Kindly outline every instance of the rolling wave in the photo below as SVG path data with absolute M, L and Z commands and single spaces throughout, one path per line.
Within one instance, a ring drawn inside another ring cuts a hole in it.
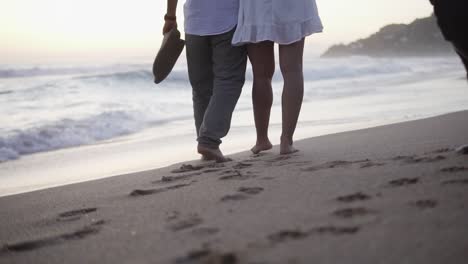
M 90 144 L 109 139 L 134 133 L 141 130 L 146 126 L 145 121 L 139 118 L 138 114 L 121 111 L 116 111 L 112 112 L 106 112 L 93 116 L 82 119 L 65 119 L 49 124 L 23 130 L 16 130 L 9 133 L 8 135 L 0 137 L 0 162 L 18 158 L 22 155 L 71 147 Z

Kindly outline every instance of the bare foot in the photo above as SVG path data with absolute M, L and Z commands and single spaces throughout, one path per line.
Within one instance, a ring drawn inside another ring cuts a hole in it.
M 273 147 L 270 141 L 268 140 L 264 142 L 258 142 L 258 140 L 256 144 L 251 150 L 253 154 L 257 154 L 263 151 L 269 150 Z
M 288 144 L 282 143 L 280 145 L 280 153 L 281 155 L 285 155 L 295 153 L 299 151 L 298 149 L 294 148 L 292 144 Z
M 201 155 L 201 160 L 204 161 L 210 161 L 215 160 L 204 155 Z
M 207 160 L 215 160 L 218 162 L 223 162 L 232 161 L 228 158 L 226 158 L 220 150 L 219 148 L 215 149 L 210 148 L 199 145 L 198 146 L 198 153 L 202 155 L 202 157 L 206 159 Z

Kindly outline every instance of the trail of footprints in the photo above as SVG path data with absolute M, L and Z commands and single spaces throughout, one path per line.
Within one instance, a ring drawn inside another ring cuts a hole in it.
M 190 230 L 191 234 L 192 234 L 198 237 L 210 236 L 215 234 L 220 231 L 218 228 L 214 227 L 200 226 L 204 224 L 204 220 L 197 214 L 191 214 L 187 216 L 181 216 L 180 212 L 174 210 L 166 219 L 168 229 L 174 232 L 179 232 L 183 231 Z
M 259 162 L 266 154 L 258 154 L 247 160 L 235 164 L 229 167 L 222 163 L 217 163 L 201 166 L 197 166 L 185 164 L 179 168 L 171 171 L 173 175 L 165 176 L 158 180 L 151 183 L 158 185 L 175 184 L 170 186 L 155 188 L 133 190 L 129 195 L 132 197 L 138 197 L 157 194 L 187 187 L 195 183 L 194 178 L 210 173 L 218 173 L 219 177 L 218 179 L 222 181 L 243 181 L 253 179 L 259 176 L 255 173 L 244 169 L 253 166 L 252 162 Z M 426 154 L 420 157 L 415 155 L 403 156 L 397 156 L 388 160 L 378 162 L 367 159 L 351 161 L 341 160 L 327 162 L 318 165 L 303 167 L 301 171 L 314 172 L 322 170 L 355 166 L 361 169 L 384 166 L 389 162 L 399 162 L 402 164 L 431 163 L 441 161 L 447 158 L 441 155 L 454 150 L 447 148 L 442 148 Z M 419 177 L 407 177 L 393 180 L 387 183 L 387 187 L 401 187 L 416 184 L 420 182 Z M 266 164 L 271 166 L 275 164 L 279 166 L 285 165 L 284 162 L 291 163 L 290 159 L 298 155 L 284 155 L 266 159 L 262 159 Z M 227 195 L 221 198 L 222 201 L 234 201 L 247 199 L 250 197 L 241 193 Z M 442 185 L 463 185 L 468 184 L 468 179 L 453 179 L 444 181 L 443 180 Z M 459 166 L 460 167 L 449 167 L 441 169 L 442 172 L 449 173 L 454 173 L 468 171 L 468 168 Z M 263 177 L 262 180 L 269 180 L 274 179 L 271 177 Z M 309 162 L 294 162 L 300 164 L 306 164 Z M 193 180 L 190 182 L 186 181 Z
M 390 159 L 386 161 L 382 161 L 378 162 L 367 159 L 351 161 L 341 160 L 332 161 L 317 165 L 308 167 L 302 168 L 302 172 L 303 171 L 313 172 L 322 170 L 338 168 L 347 168 L 356 165 L 361 169 L 384 166 L 389 162 L 394 162 L 396 161 L 402 164 L 430 163 L 441 161 L 446 159 L 446 157 L 442 155 L 430 156 L 425 156 L 419 157 L 415 155 L 410 156 L 397 156 Z M 455 168 L 455 170 L 464 170 L 461 168 Z M 436 153 L 442 153 L 441 151 Z
M 197 181 L 193 179 L 208 173 L 218 173 L 220 181 L 232 180 L 243 181 L 258 177 L 254 172 L 244 170 L 254 165 L 250 162 L 258 162 L 263 155 L 258 155 L 248 160 L 237 163 L 230 168 L 223 164 L 212 164 L 204 166 L 183 165 L 179 168 L 172 171 L 172 175 L 163 177 L 159 180 L 151 183 L 164 186 L 158 188 L 138 189 L 129 192 L 129 197 L 139 197 L 163 193 L 188 187 Z M 0 249 L 0 255 L 15 252 L 30 251 L 45 247 L 87 238 L 87 237 L 98 234 L 109 221 L 103 220 L 93 220 L 75 231 L 34 239 L 5 244 Z M 333 236 L 352 235 L 358 233 L 363 227 L 358 225 L 325 225 L 311 228 L 306 230 L 292 229 L 281 230 L 266 237 L 272 245 L 289 241 L 305 239 L 312 236 Z M 219 228 L 202 226 L 204 222 L 202 218 L 195 214 L 182 217 L 177 211 L 167 217 L 167 228 L 173 232 L 181 232 L 186 230 L 197 236 L 209 236 L 220 232 Z M 225 264 L 238 263 L 238 259 L 234 253 L 221 253 L 208 249 L 189 252 L 186 256 L 176 259 L 173 263 L 220 263 Z M 333 161 L 300 169 L 310 172 L 336 168 L 345 168 L 356 165 L 360 170 L 374 167 L 385 166 L 387 162 L 376 162 L 368 159 L 352 161 Z M 420 157 L 414 156 L 397 156 L 388 161 L 406 164 L 437 162 L 447 159 L 442 155 L 452 149 L 441 149 L 428 154 L 438 154 Z M 362 206 L 352 206 L 334 210 L 330 215 L 343 220 L 378 214 L 378 211 Z M 220 202 L 228 202 L 245 200 L 264 191 L 264 187 L 240 187 L 235 194 L 229 194 L 220 198 Z M 56 218 L 56 222 L 68 222 L 77 221 L 97 212 L 98 208 L 84 208 L 60 213 Z M 361 192 L 357 192 L 334 198 L 340 204 L 352 204 L 373 199 L 371 195 Z M 389 181 L 386 186 L 391 188 L 404 187 L 420 183 L 420 179 L 416 177 L 410 177 L 396 179 Z M 426 199 L 408 203 L 413 207 L 423 210 L 435 208 L 438 204 L 437 200 L 431 199 Z M 293 156 L 280 156 L 264 161 L 270 165 L 283 165 L 290 160 Z M 448 179 L 441 182 L 442 186 L 459 185 L 468 185 L 468 177 L 459 179 Z M 441 172 L 449 174 L 459 174 L 468 170 L 465 166 L 454 166 L 440 169 Z M 299 164 L 307 164 L 307 162 L 295 162 Z M 271 177 L 265 177 L 261 179 L 274 179 Z
M 313 166 L 308 166 L 301 169 L 303 171 L 312 172 L 329 169 L 355 167 L 362 169 L 384 166 L 389 162 L 398 162 L 402 165 L 409 164 L 441 162 L 447 158 L 443 154 L 453 150 L 447 148 L 438 150 L 419 157 L 415 155 L 409 156 L 399 156 L 386 160 L 377 162 L 367 159 L 352 161 L 337 160 Z M 345 224 L 341 225 L 323 225 L 304 230 L 296 229 L 284 229 L 267 236 L 266 239 L 273 245 L 294 240 L 300 240 L 315 236 L 339 236 L 352 235 L 357 233 L 364 227 L 356 224 Z M 237 263 L 238 259 L 234 253 L 223 254 L 209 249 L 190 251 L 186 256 L 176 259 L 174 263 Z M 236 164 L 229 169 L 224 167 L 212 169 L 208 172 L 219 172 L 219 180 L 236 180 L 243 181 L 258 177 L 254 173 L 242 170 L 252 166 L 251 162 L 258 162 L 263 155 L 256 155 L 252 159 Z M 218 233 L 220 229 L 209 227 L 200 227 L 204 222 L 197 216 L 190 217 L 172 222 L 168 227 L 175 232 L 190 229 L 192 234 L 201 235 L 212 235 Z M 334 217 L 346 221 L 350 219 L 379 215 L 378 211 L 367 207 L 362 205 L 339 208 L 329 213 Z M 232 202 L 245 200 L 264 191 L 263 187 L 240 187 L 236 193 L 226 195 L 220 198 L 220 202 Z M 335 200 L 341 204 L 348 205 L 365 202 L 374 198 L 372 195 L 361 192 L 357 192 L 336 197 Z M 394 188 L 402 188 L 421 183 L 420 177 L 403 177 L 388 181 L 383 187 Z M 178 173 L 198 171 L 192 174 L 163 178 L 161 182 L 174 182 L 180 180 L 185 180 L 203 174 L 204 168 L 196 167 L 181 167 Z M 422 210 L 431 209 L 437 207 L 438 201 L 434 199 L 423 199 L 407 203 L 412 207 Z M 267 165 L 282 166 L 291 163 L 292 156 L 281 156 L 270 159 L 263 160 Z M 466 167 L 457 166 L 440 169 L 445 173 L 456 173 L 468 171 Z M 442 185 L 468 184 L 468 179 L 452 179 L 441 182 Z M 275 178 L 273 177 L 264 177 L 260 179 L 270 180 Z M 294 162 L 294 164 L 307 164 L 307 162 Z
M 81 219 L 84 216 L 97 211 L 97 208 L 84 208 L 82 209 L 75 210 L 64 212 L 59 214 L 57 218 L 57 221 L 72 221 Z
M 352 223 L 352 225 L 326 225 L 314 227 L 307 230 L 291 229 L 281 230 L 268 236 L 267 239 L 273 244 L 284 243 L 293 240 L 300 240 L 308 238 L 312 236 L 339 236 L 352 235 L 358 233 L 363 227 Z M 360 206 L 356 207 L 349 207 L 335 210 L 331 214 L 335 217 L 343 219 L 347 219 L 351 218 L 377 214 L 377 211 Z M 372 199 L 371 196 L 362 192 L 358 192 L 350 194 L 336 197 L 335 200 L 340 203 L 347 204 L 366 201 Z
M 254 195 L 256 195 L 260 193 L 265 189 L 261 187 L 241 187 L 238 189 L 238 193 L 229 195 L 226 195 L 220 198 L 221 202 L 245 200 Z
M 308 230 L 292 229 L 281 230 L 268 236 L 268 240 L 273 244 L 282 243 L 293 240 L 301 240 L 316 235 L 330 235 L 335 236 L 355 234 L 361 230 L 363 226 L 355 225 L 335 226 L 326 226 L 316 227 Z M 336 161 L 328 162 L 318 165 L 306 167 L 301 170 L 311 172 L 328 169 L 339 168 L 344 168 L 357 165 L 360 169 L 386 165 L 386 162 L 374 162 L 365 158 L 365 160 L 349 161 Z M 343 220 L 373 215 L 378 215 L 378 211 L 362 206 L 353 206 L 334 210 L 330 215 Z M 441 149 L 430 154 L 437 154 L 439 155 L 422 157 L 412 156 L 397 156 L 390 161 L 398 161 L 403 164 L 426 163 L 438 162 L 446 159 L 446 157 L 439 154 L 451 151 L 450 149 Z M 336 197 L 335 201 L 344 204 L 351 204 L 368 201 L 374 198 L 371 195 L 361 192 L 358 192 Z M 394 188 L 411 186 L 420 183 L 419 177 L 404 177 L 391 180 L 384 186 Z M 438 201 L 434 199 L 424 199 L 410 202 L 409 205 L 421 210 L 431 209 L 438 206 Z M 449 167 L 441 169 L 442 172 L 453 173 L 468 171 L 467 167 Z M 468 179 L 454 179 L 444 181 L 440 184 L 444 185 L 463 184 L 468 184 Z
M 253 164 L 245 162 L 239 162 L 228 168 L 223 163 L 214 163 L 203 166 L 196 166 L 184 164 L 179 168 L 170 172 L 174 175 L 164 176 L 159 180 L 151 182 L 152 184 L 159 185 L 174 184 L 172 185 L 163 187 L 142 189 L 135 189 L 129 193 L 129 197 L 138 197 L 163 193 L 169 191 L 179 189 L 190 186 L 196 182 L 194 178 L 211 173 L 217 173 L 220 175 L 219 180 L 223 181 L 232 180 L 241 181 L 256 178 L 257 176 L 254 172 L 242 170 L 253 166 Z M 232 199 L 240 198 L 236 196 Z M 186 182 L 190 180 L 192 182 Z
M 274 244 L 282 243 L 287 242 L 293 240 L 301 240 L 309 237 L 315 235 L 329 235 L 336 236 L 347 235 L 351 235 L 357 233 L 361 228 L 357 226 L 335 226 L 329 225 L 327 226 L 321 226 L 310 229 L 305 231 L 297 229 L 291 230 L 283 230 L 272 234 L 267 237 L 270 242 Z

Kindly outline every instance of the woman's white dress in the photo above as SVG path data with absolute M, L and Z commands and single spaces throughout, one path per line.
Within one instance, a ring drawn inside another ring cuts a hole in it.
M 317 6 L 315 0 L 240 0 L 240 7 L 237 28 L 232 41 L 233 45 L 242 45 L 248 43 L 255 43 L 268 40 L 277 43 L 285 45 L 296 42 L 309 35 L 316 33 L 322 32 L 323 28 L 318 12 Z

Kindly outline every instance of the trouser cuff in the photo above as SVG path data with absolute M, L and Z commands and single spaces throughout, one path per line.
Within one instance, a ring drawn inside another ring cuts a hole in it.
M 221 140 L 217 139 L 213 139 L 206 137 L 200 136 L 202 137 L 198 137 L 197 142 L 198 140 L 199 145 L 213 149 L 218 149 L 220 144 L 221 144 Z

